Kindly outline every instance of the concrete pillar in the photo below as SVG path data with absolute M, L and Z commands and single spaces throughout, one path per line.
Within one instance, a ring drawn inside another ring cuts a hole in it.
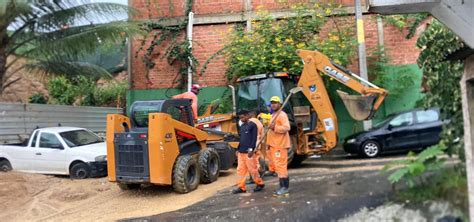
M 473 154 L 474 152 L 472 144 L 472 140 L 474 137 L 474 132 L 472 128 L 474 119 L 474 55 L 472 55 L 465 60 L 465 67 L 463 76 L 461 82 L 462 104 L 464 124 L 464 145 L 466 160 L 466 168 L 468 185 L 469 207 L 469 215 L 470 221 L 474 221 L 474 165 Z
M 248 19 L 246 21 L 246 29 L 247 31 L 251 31 L 252 29 L 252 22 L 251 24 L 252 18 L 251 16 L 252 12 L 252 0 L 244 0 L 244 8 L 246 16 Z

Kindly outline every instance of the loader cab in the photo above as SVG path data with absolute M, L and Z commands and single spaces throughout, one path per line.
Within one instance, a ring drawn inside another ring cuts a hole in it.
M 132 127 L 133 129 L 142 130 L 146 131 L 148 127 L 149 121 L 148 117 L 150 113 L 166 113 L 172 116 L 173 119 L 180 121 L 189 125 L 194 126 L 193 114 L 191 106 L 192 101 L 189 99 L 173 99 L 171 100 L 143 101 L 137 101 L 133 103 L 130 110 Z

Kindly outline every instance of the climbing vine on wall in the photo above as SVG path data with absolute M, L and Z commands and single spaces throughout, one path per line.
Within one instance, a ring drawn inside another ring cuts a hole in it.
M 146 51 L 141 59 L 145 66 L 146 70 L 145 77 L 150 84 L 149 71 L 154 68 L 156 64 L 155 55 L 155 49 L 162 45 L 167 44 L 166 48 L 160 54 L 159 59 L 166 59 L 167 63 L 171 65 L 175 65 L 179 66 L 179 70 L 174 81 L 178 83 L 178 87 L 184 86 L 187 80 L 188 68 L 190 68 L 195 74 L 198 62 L 192 53 L 189 42 L 184 34 L 189 21 L 188 16 L 192 9 L 193 5 L 193 0 L 186 0 L 184 18 L 181 20 L 177 20 L 177 24 L 171 25 L 164 25 L 172 20 L 168 17 L 162 17 L 155 21 L 149 18 L 149 21 L 145 22 L 143 28 L 149 33 L 141 40 L 139 49 L 136 51 L 135 58 L 138 58 L 141 51 Z M 153 10 L 160 12 L 160 8 L 152 7 L 149 0 L 147 2 L 148 14 L 151 16 Z M 171 2 L 169 8 L 170 14 L 173 14 L 174 8 Z M 151 38 L 149 46 L 145 45 Z
M 460 84 L 463 71 L 463 63 L 460 61 L 452 61 L 445 59 L 448 55 L 463 47 L 464 44 L 457 35 L 434 18 L 428 28 L 421 35 L 417 41 L 417 46 L 422 50 L 417 61 L 423 71 L 428 89 L 426 93 L 426 98 L 424 102 L 426 107 L 436 106 L 440 108 L 444 119 L 450 119 L 450 123 L 445 126 L 442 135 L 442 139 L 447 148 L 449 153 L 463 154 L 463 123 Z
M 396 27 L 401 31 L 406 28 L 408 27 L 408 33 L 406 37 L 408 39 L 413 37 L 416 31 L 416 30 L 422 22 L 426 19 L 430 17 L 429 13 L 417 13 L 415 14 L 393 15 L 386 16 L 382 16 L 383 20 L 387 23 L 392 25 Z

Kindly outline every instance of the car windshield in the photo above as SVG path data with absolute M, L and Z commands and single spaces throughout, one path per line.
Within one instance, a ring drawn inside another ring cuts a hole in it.
M 378 128 L 383 126 L 391 120 L 392 120 L 395 115 L 392 114 L 390 115 L 384 120 L 378 123 L 374 124 L 373 128 Z
M 103 142 L 102 139 L 95 134 L 89 131 L 85 130 L 73 130 L 75 131 L 70 131 L 59 133 L 69 147 L 74 147 L 87 145 L 97 143 Z

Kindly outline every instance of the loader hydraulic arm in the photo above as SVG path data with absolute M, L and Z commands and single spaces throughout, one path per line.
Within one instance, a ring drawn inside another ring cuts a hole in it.
M 341 66 L 331 62 L 327 56 L 318 51 L 302 50 L 298 50 L 297 52 L 304 62 L 304 67 L 298 85 L 303 88 L 302 92 L 309 100 L 318 117 L 318 121 L 316 125 L 315 134 L 320 134 L 324 143 L 320 144 L 322 152 L 327 152 L 336 146 L 337 142 L 338 123 L 336 114 L 329 98 L 327 91 L 320 73 L 322 73 L 334 79 L 361 94 L 361 96 L 351 95 L 338 90 L 338 92 L 350 114 L 355 120 L 362 120 L 371 119 L 376 111 L 381 105 L 385 97 L 389 93 L 384 89 L 380 88 L 369 82 L 363 79 Z

